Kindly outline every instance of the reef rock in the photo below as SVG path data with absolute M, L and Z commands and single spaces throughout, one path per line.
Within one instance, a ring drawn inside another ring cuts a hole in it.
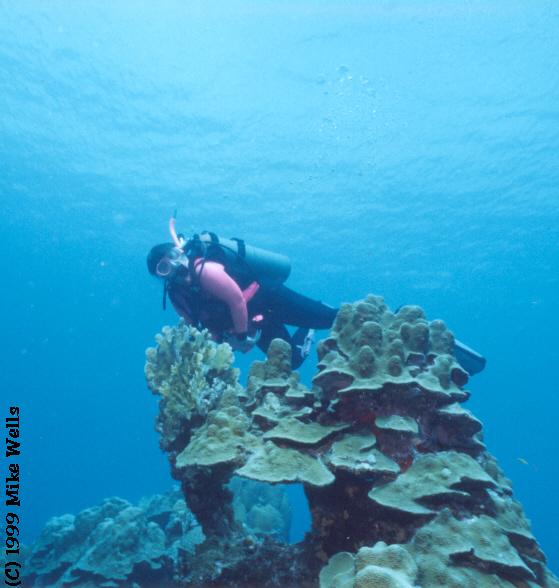
M 192 552 L 196 544 L 203 541 L 201 529 L 187 508 L 179 491 L 163 496 L 158 496 L 142 501 L 137 507 L 120 498 L 107 499 L 100 506 L 89 508 L 76 515 L 65 515 L 51 519 L 27 555 L 24 567 L 26 585 L 37 587 L 56 587 L 77 586 L 81 588 L 143 586 L 174 587 L 178 585 L 174 580 L 179 553 L 184 550 Z
M 231 348 L 180 322 L 177 327 L 163 329 L 154 348 L 148 349 L 145 371 L 149 387 L 161 400 L 156 426 L 174 478 L 181 483 L 181 491 L 133 505 L 119 499 L 109 499 L 99 507 L 53 519 L 28 554 L 26 565 L 30 586 L 166 588 L 559 588 L 509 482 L 483 444 L 481 423 L 462 405 L 468 398 L 468 376 L 452 356 L 454 338 L 442 321 L 428 321 L 420 307 L 406 306 L 393 313 L 380 298 L 372 296 L 341 308 L 329 336 L 318 344 L 318 371 L 309 389 L 290 368 L 291 350 L 286 341 L 273 340 L 265 360 L 252 363 L 246 387 L 240 386 Z M 280 484 L 303 484 L 313 523 L 304 540 L 294 546 L 287 543 L 291 513 Z
M 200 526 L 188 508 L 180 491 L 176 490 L 166 494 L 143 499 L 136 506 L 120 498 L 107 499 L 101 505 L 87 509 L 75 516 L 69 514 L 51 519 L 31 548 L 25 549 L 24 576 L 27 585 L 39 588 L 54 587 L 105 588 L 178 588 L 185 585 L 181 578 L 181 564 L 185 553 L 192 554 L 205 538 Z M 263 549 L 269 549 L 269 537 L 285 545 L 288 539 L 291 513 L 286 494 L 281 487 L 260 484 L 235 477 L 230 483 L 236 520 L 243 530 L 242 540 L 251 544 L 254 561 Z M 220 569 L 221 554 L 206 550 L 201 558 L 200 567 L 206 567 L 205 579 L 212 574 L 211 570 Z M 231 549 L 222 567 L 229 565 L 234 555 Z M 287 557 L 287 551 L 279 556 Z M 243 563 L 235 561 L 236 567 Z
M 368 296 L 365 300 L 341 307 L 329 337 L 318 344 L 318 371 L 309 390 L 290 369 L 291 350 L 285 341 L 273 340 L 266 360 L 253 363 L 245 390 L 238 383 L 229 346 L 212 343 L 208 334 L 180 325 L 175 329 L 165 329 L 155 349 L 149 349 L 146 372 L 151 390 L 162 397 L 158 426 L 162 448 L 168 453 L 173 476 L 181 482 L 185 500 L 204 529 L 206 540 L 196 548 L 196 557 L 183 553 L 179 575 L 183 586 L 277 587 L 281 586 L 366 587 L 402 587 L 557 586 L 518 503 L 513 499 L 511 486 L 483 445 L 480 422 L 461 405 L 468 399 L 468 375 L 452 356 L 454 337 L 441 320 L 428 321 L 420 307 L 406 306 L 393 313 L 379 297 Z M 235 518 L 231 493 L 227 485 L 233 475 L 271 484 L 303 483 L 312 516 L 312 528 L 300 545 L 292 546 L 279 543 L 271 535 L 258 549 Z M 198 563 L 219 556 L 219 569 Z M 273 573 L 263 561 L 271 556 L 278 562 Z

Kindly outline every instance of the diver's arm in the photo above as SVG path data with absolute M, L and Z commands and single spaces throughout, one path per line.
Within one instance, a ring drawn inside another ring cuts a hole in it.
M 234 331 L 236 335 L 246 335 L 248 328 L 248 314 L 246 302 L 243 293 L 235 281 L 226 273 L 223 265 L 216 262 L 206 261 L 197 265 L 196 270 L 200 279 L 201 285 L 204 291 L 222 301 L 228 306 L 234 326 Z

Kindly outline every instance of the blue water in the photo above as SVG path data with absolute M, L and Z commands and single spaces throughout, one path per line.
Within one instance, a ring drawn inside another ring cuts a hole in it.
M 184 233 L 206 228 L 288 254 L 294 263 L 290 286 L 332 304 L 358 299 L 370 292 L 383 295 L 392 307 L 408 302 L 424 306 L 430 318 L 443 318 L 459 338 L 488 355 L 488 369 L 471 381 L 468 407 L 484 422 L 486 443 L 511 479 L 553 570 L 559 571 L 558 443 L 559 225 L 559 6 L 553 1 L 286 1 L 42 2 L 0 1 L 0 245 L 2 352 L 0 379 L 3 412 L 10 403 L 22 406 L 24 536 L 29 542 L 50 516 L 82 509 L 114 494 L 130 499 L 167 490 L 172 482 L 153 427 L 158 402 L 147 390 L 143 376 L 144 351 L 162 325 L 176 321 L 172 311 L 161 311 L 161 289 L 144 269 L 148 247 L 166 238 L 166 221 L 176 206 Z

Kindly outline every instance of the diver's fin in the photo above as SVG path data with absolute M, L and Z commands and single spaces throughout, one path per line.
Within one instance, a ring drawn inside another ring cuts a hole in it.
M 458 363 L 459 363 L 461 367 L 467 371 L 470 376 L 472 376 L 482 371 L 486 365 L 486 358 L 474 350 L 464 344 L 458 340 L 455 340 L 454 347 L 454 354 Z
M 309 355 L 312 345 L 314 342 L 314 335 L 315 331 L 312 329 L 301 327 L 292 335 L 292 343 L 293 351 L 296 356 L 300 356 L 300 361 L 302 361 Z
M 314 343 L 315 339 L 315 333 L 314 329 L 309 329 L 304 339 L 303 343 L 300 347 L 302 357 L 306 357 L 310 354 L 311 348 Z

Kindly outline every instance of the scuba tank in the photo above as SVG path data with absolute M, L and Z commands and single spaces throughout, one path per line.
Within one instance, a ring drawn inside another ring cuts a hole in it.
M 245 244 L 245 240 L 234 238 L 230 239 L 219 237 L 214 233 L 204 231 L 199 235 L 195 235 L 185 244 L 185 251 L 189 258 L 201 257 L 205 260 L 215 261 L 224 265 L 227 272 L 236 277 L 252 281 L 253 280 L 265 286 L 277 286 L 285 282 L 291 272 L 291 263 L 287 256 Z
M 218 237 L 215 233 L 204 231 L 200 235 L 196 234 L 187 241 L 182 234 L 177 234 L 175 227 L 176 219 L 176 210 L 169 222 L 169 230 L 177 252 L 187 257 L 191 271 L 193 271 L 195 259 L 201 258 L 204 262 L 208 260 L 222 263 L 228 273 L 241 279 L 247 279 L 268 286 L 277 286 L 281 284 L 288 278 L 291 268 L 291 263 L 287 256 L 248 245 L 243 240 L 236 238 L 227 239 Z

